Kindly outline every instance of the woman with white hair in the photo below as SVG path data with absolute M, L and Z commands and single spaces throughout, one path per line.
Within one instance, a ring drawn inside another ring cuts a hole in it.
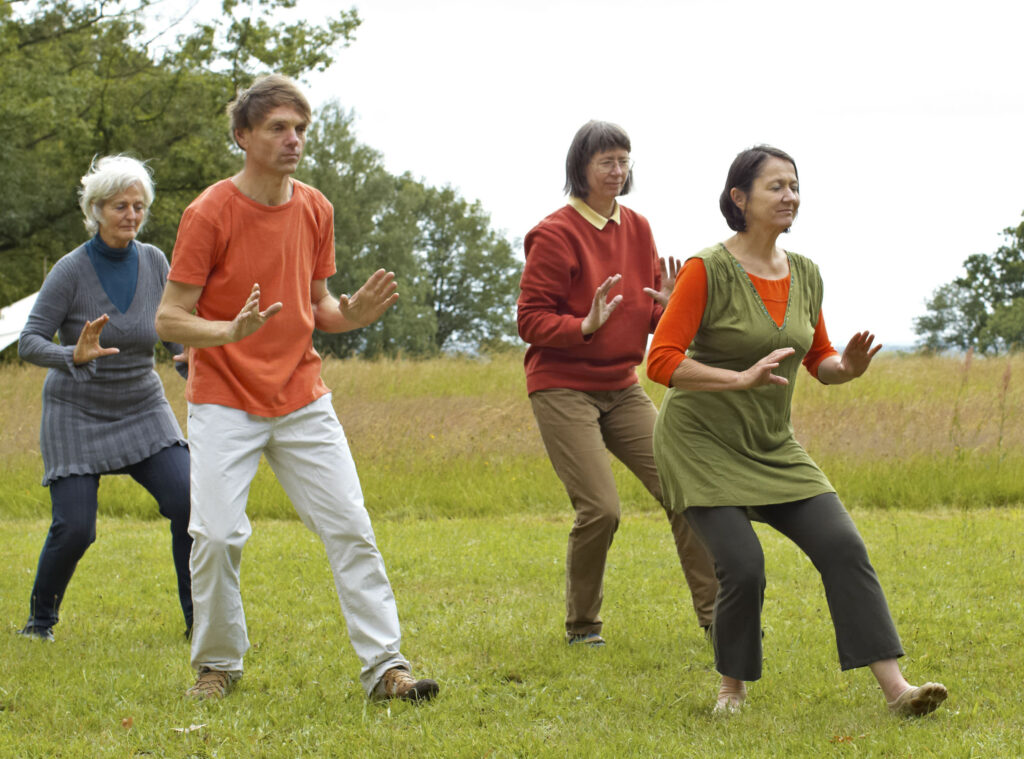
M 76 565 L 95 538 L 98 487 L 102 474 L 129 474 L 155 497 L 160 513 L 170 520 L 179 598 L 188 635 L 193 624 L 189 559 L 192 541 L 188 531 L 190 509 L 188 448 L 154 369 L 155 313 L 163 292 L 169 266 L 160 248 L 135 241 L 155 195 L 148 167 L 128 156 L 108 156 L 95 161 L 81 181 L 80 204 L 92 238 L 60 259 L 46 278 L 19 341 L 20 358 L 49 369 L 44 382 L 40 444 L 45 469 L 42 485 L 50 487 L 52 522 L 41 553 L 31 597 L 29 620 L 19 634 L 52 641 L 59 608 Z M 182 345 L 164 343 L 174 356 L 183 352 Z

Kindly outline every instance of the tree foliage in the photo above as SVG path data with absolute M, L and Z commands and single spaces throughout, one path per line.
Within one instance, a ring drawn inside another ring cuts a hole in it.
M 222 0 L 218 9 L 167 44 L 167 29 L 152 29 L 153 0 L 0 0 L 0 138 L 4 147 L 4 180 L 0 185 L 0 305 L 36 291 L 53 262 L 86 239 L 76 198 L 80 180 L 94 156 L 124 152 L 149 162 L 156 180 L 157 198 L 142 237 L 170 254 L 182 210 L 197 194 L 212 183 L 237 171 L 242 160 L 230 137 L 224 110 L 239 88 L 249 85 L 259 73 L 274 71 L 297 77 L 329 66 L 337 49 L 350 43 L 360 22 L 356 9 L 338 11 L 323 23 L 281 23 L 281 15 L 294 9 L 298 0 Z M 467 203 L 452 188 L 434 189 L 406 175 L 394 177 L 384 169 L 380 154 L 354 139 L 350 114 L 334 103 L 316 112 L 301 177 L 322 190 L 335 206 L 338 274 L 332 281 L 333 290 L 351 292 L 379 267 L 397 272 L 402 300 L 376 326 L 346 335 L 317 335 L 319 349 L 340 355 L 430 355 L 442 350 L 473 348 L 512 337 L 515 262 L 509 243 L 489 229 L 489 219 L 477 203 Z
M 34 292 L 51 263 L 83 240 L 83 231 L 77 201 L 78 181 L 94 156 L 124 152 L 149 160 L 156 178 L 159 199 L 145 233 L 148 240 L 169 252 L 182 209 L 203 187 L 237 169 L 223 113 L 238 87 L 248 85 L 262 67 L 276 67 L 295 74 L 329 63 L 331 49 L 348 41 L 360 21 L 354 10 L 342 12 L 338 19 L 313 31 L 306 22 L 273 26 L 268 21 L 278 9 L 292 6 L 296 0 L 259 0 L 255 19 L 231 0 L 223 2 L 223 15 L 215 22 L 199 24 L 158 55 L 145 33 L 150 0 L 82 2 L 71 0 L 40 0 L 0 5 L 0 135 L 4 148 L 4 182 L 0 184 L 0 254 L 5 268 L 0 288 L 0 304 Z
M 1024 348 L 1024 220 L 1017 226 L 1003 230 L 1004 244 L 991 254 L 973 254 L 964 261 L 964 275 L 938 288 L 927 303 L 928 313 L 914 320 L 915 331 L 920 337 L 919 346 L 925 350 L 968 349 L 972 347 L 985 353 Z
M 490 219 L 478 203 L 469 203 L 450 187 L 431 188 L 407 175 L 393 176 L 383 168 L 380 154 L 357 141 L 351 131 L 352 114 L 331 103 L 319 111 L 310 131 L 303 168 L 298 175 L 322 191 L 334 206 L 338 274 L 330 281 L 332 292 L 353 292 L 375 269 L 384 268 L 397 272 L 401 301 L 377 323 L 365 329 L 337 335 L 316 334 L 317 348 L 336 355 L 433 355 L 443 351 L 471 351 L 502 346 L 515 338 L 514 310 L 519 268 L 511 244 L 489 227 Z

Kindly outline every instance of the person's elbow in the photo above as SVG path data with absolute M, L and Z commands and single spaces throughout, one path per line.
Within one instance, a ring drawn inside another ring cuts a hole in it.
M 157 308 L 154 323 L 157 334 L 160 340 L 170 342 L 181 343 L 182 341 L 178 339 L 174 329 L 174 321 L 172 312 L 174 307 L 162 302 Z
M 27 332 L 22 332 L 17 343 L 17 352 L 20 359 L 26 361 L 31 361 L 32 353 L 29 347 L 31 340 Z
M 533 323 L 535 320 L 531 318 L 529 309 L 524 309 L 522 305 L 517 305 L 516 321 L 517 325 L 517 331 L 520 339 L 529 344 L 533 342 L 530 338 L 533 337 Z
M 646 372 L 648 378 L 657 383 L 668 387 L 672 387 L 672 379 L 675 370 L 685 355 L 681 356 L 658 346 L 652 346 L 647 355 Z
M 526 328 L 522 319 L 517 319 L 517 331 L 520 338 L 523 342 L 530 343 L 526 329 Z

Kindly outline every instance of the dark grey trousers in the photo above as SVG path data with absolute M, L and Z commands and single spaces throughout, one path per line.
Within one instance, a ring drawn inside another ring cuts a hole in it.
M 715 604 L 713 635 L 716 669 L 723 675 L 745 681 L 759 680 L 762 671 L 761 620 L 765 583 L 764 553 L 750 520 L 763 521 L 789 538 L 808 556 L 821 575 L 835 631 L 840 664 L 845 671 L 904 654 L 881 587 L 862 540 L 850 516 L 833 492 L 798 501 L 757 507 L 690 507 L 683 513 L 714 558 L 719 588 Z

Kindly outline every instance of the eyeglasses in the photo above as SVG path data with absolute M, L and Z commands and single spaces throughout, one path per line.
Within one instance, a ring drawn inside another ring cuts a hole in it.
M 598 173 L 603 174 L 610 174 L 617 167 L 623 174 L 627 174 L 632 170 L 634 163 L 632 159 L 615 159 L 607 158 L 595 162 L 593 164 Z

